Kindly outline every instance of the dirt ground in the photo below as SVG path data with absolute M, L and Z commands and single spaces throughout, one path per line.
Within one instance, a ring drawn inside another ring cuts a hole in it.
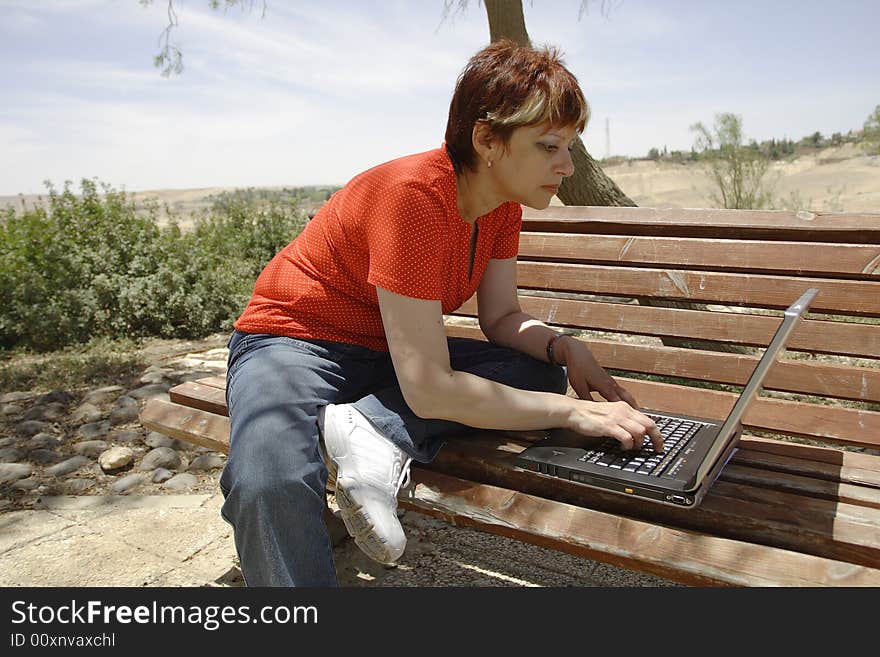
M 778 162 L 772 165 L 766 179 L 771 188 L 778 207 L 829 212 L 863 212 L 880 213 L 880 156 L 867 156 L 856 144 L 817 150 L 813 155 L 803 156 L 790 162 Z M 641 207 L 700 208 L 715 207 L 709 197 L 712 186 L 704 171 L 697 165 L 641 160 L 604 167 L 604 171 Z M 182 227 L 186 226 L 190 217 L 211 207 L 211 197 L 234 188 L 210 187 L 209 188 L 148 190 L 129 192 L 137 207 L 143 208 L 151 200 L 156 200 L 162 208 L 166 205 L 179 217 Z M 41 200 L 37 195 L 0 196 L 0 208 L 11 205 L 20 208 L 23 201 L 29 208 Z M 160 213 L 159 222 L 164 223 L 167 215 Z M 795 201 L 799 207 L 790 207 Z

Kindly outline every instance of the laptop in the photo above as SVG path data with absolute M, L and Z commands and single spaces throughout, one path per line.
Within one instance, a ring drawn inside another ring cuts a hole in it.
M 646 410 L 641 410 L 656 422 L 664 439 L 663 452 L 656 452 L 646 435 L 641 450 L 623 450 L 617 439 L 587 437 L 568 430 L 551 430 L 543 440 L 530 446 L 517 456 L 517 465 L 526 470 L 579 483 L 591 487 L 666 504 L 691 508 L 698 505 L 726 463 L 734 453 L 742 431 L 741 419 L 761 390 L 766 374 L 783 350 L 792 331 L 819 291 L 811 287 L 785 311 L 784 318 L 730 413 L 725 421 Z

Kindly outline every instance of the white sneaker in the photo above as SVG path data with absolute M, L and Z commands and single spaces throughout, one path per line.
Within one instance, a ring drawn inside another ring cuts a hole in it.
M 361 550 L 374 560 L 387 564 L 395 563 L 404 552 L 406 538 L 396 513 L 398 490 L 408 484 L 411 458 L 380 433 L 362 414 L 349 404 L 336 405 L 330 404 L 320 410 L 318 422 L 323 439 L 326 459 L 331 478 L 335 473 L 336 500 L 347 529 Z

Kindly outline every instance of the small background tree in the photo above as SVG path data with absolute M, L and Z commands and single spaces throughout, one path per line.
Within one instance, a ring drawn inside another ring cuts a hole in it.
M 729 113 L 717 114 L 711 132 L 701 121 L 690 127 L 696 134 L 695 150 L 700 153 L 700 159 L 705 165 L 707 172 L 715 187 L 709 199 L 719 207 L 733 209 L 757 209 L 768 207 L 772 201 L 772 193 L 765 179 L 770 161 L 756 146 L 743 145 L 742 117 Z
M 877 105 L 872 113 L 867 119 L 864 124 L 864 140 L 865 147 L 869 154 L 880 154 L 880 105 Z

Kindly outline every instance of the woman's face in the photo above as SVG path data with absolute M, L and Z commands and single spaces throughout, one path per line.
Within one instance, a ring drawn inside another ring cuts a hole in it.
M 570 150 L 576 141 L 577 132 L 574 127 L 552 127 L 547 123 L 534 126 L 526 126 L 515 129 L 505 150 L 503 145 L 492 147 L 492 165 L 487 172 L 493 177 L 499 191 L 506 200 L 517 202 L 535 209 L 543 209 L 547 207 L 563 179 L 572 175 L 574 168 Z

